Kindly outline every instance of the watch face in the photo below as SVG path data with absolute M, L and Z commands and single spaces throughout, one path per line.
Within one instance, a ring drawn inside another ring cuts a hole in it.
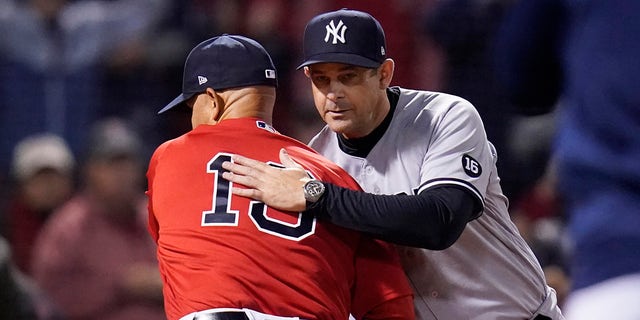
M 313 196 L 316 196 L 322 193 L 324 189 L 324 185 L 321 183 L 317 181 L 310 181 L 312 182 L 308 183 L 306 187 L 309 194 Z
M 316 202 L 324 192 L 325 188 L 323 183 L 317 180 L 310 180 L 304 185 L 304 189 L 305 199 L 310 202 Z

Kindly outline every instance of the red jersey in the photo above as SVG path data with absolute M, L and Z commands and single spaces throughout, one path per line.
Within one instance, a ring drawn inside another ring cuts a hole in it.
M 279 160 L 279 151 L 282 147 L 315 178 L 338 185 L 355 189 L 359 186 L 347 173 L 300 142 L 275 132 L 270 126 L 256 118 L 227 119 L 215 125 L 202 125 L 184 135 L 161 145 L 152 156 L 148 170 L 149 224 L 150 232 L 158 246 L 157 256 L 164 283 L 165 310 L 169 319 L 177 319 L 192 312 L 215 308 L 247 308 L 274 315 L 326 320 L 347 319 L 350 312 L 358 318 L 387 301 L 407 299 L 412 293 L 393 247 L 385 243 L 373 241 L 359 233 L 317 220 L 313 215 L 278 211 L 263 204 L 231 193 L 232 183 L 221 177 L 223 161 L 231 161 L 231 154 L 238 154 L 276 165 Z M 409 298 L 408 310 L 401 317 L 413 317 L 412 303 Z M 389 309 L 399 310 L 398 304 L 390 303 Z

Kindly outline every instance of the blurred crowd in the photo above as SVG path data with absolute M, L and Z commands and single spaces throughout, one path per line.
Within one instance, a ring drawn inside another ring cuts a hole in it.
M 318 13 L 345 7 L 369 12 L 381 22 L 387 34 L 388 54 L 398 66 L 392 85 L 453 93 L 468 99 L 480 111 L 490 139 L 498 149 L 498 165 L 504 191 L 510 199 L 513 218 L 527 238 L 561 298 L 568 288 L 561 204 L 554 190 L 554 174 L 548 162 L 554 117 L 552 113 L 534 117 L 515 114 L 504 90 L 493 76 L 491 51 L 494 37 L 504 16 L 515 0 L 457 0 L 393 1 L 199 0 L 181 1 L 159 0 L 0 0 L 0 187 L 0 279 L 11 279 L 25 294 L 0 298 L 0 314 L 23 315 L 31 303 L 37 312 L 23 319 L 162 319 L 162 309 L 154 246 L 146 231 L 144 176 L 149 155 L 160 143 L 190 130 L 187 112 L 158 116 L 157 111 L 172 99 L 181 84 L 183 63 L 189 49 L 204 39 L 223 33 L 246 35 L 261 42 L 273 57 L 280 78 L 273 127 L 306 143 L 323 125 L 315 110 L 303 73 L 294 69 L 301 61 L 302 35 L 306 22 Z

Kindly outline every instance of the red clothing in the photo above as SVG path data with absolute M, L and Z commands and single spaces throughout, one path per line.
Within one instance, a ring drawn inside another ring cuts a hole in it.
M 67 319 L 118 320 L 165 319 L 161 303 L 154 304 L 144 301 L 140 301 L 123 295 L 121 288 L 122 281 L 133 268 L 145 265 L 150 268 L 156 268 L 155 246 L 146 229 L 146 201 L 141 201 L 138 220 L 128 223 L 114 221 L 109 213 L 103 212 L 85 196 L 80 195 L 75 197 L 54 213 L 42 229 L 35 246 L 32 267 L 34 279 L 68 317 Z
M 11 246 L 13 260 L 22 272 L 30 275 L 30 263 L 34 242 L 42 226 L 48 218 L 49 213 L 37 212 L 27 207 L 22 199 L 16 197 L 11 203 L 7 212 L 9 226 L 7 238 Z
M 271 127 L 254 118 L 224 120 L 216 125 L 202 125 L 182 136 L 161 145 L 153 155 L 148 169 L 149 230 L 158 243 L 158 258 L 164 282 L 165 309 L 169 319 L 177 319 L 191 312 L 213 308 L 248 308 L 268 314 L 325 320 L 346 319 L 350 311 L 358 317 L 386 301 L 401 297 L 411 297 L 411 292 L 394 249 L 388 245 L 372 241 L 358 233 L 316 220 L 312 215 L 275 211 L 261 203 L 231 194 L 229 182 L 221 177 L 221 164 L 235 153 L 267 162 L 278 162 L 280 149 L 285 146 L 290 154 L 316 178 L 351 188 L 358 188 L 357 183 L 345 172 L 320 156 L 302 143 L 274 132 Z M 412 315 L 412 299 L 409 300 L 408 314 Z

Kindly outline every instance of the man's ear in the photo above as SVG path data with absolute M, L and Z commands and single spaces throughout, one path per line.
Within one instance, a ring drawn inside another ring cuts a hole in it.
M 310 78 L 310 70 L 308 66 L 304 66 L 306 67 L 303 67 L 303 70 L 306 77 Z
M 204 93 L 209 97 L 209 99 L 213 101 L 218 94 L 216 90 L 212 88 L 208 87 L 206 89 Z
M 215 89 L 211 88 L 207 88 L 205 92 L 208 98 L 209 103 L 211 103 L 211 118 L 217 122 L 219 118 L 223 113 L 224 107 L 224 101 L 220 95 Z
M 392 80 L 394 72 L 395 64 L 393 60 L 389 58 L 387 58 L 381 65 L 379 68 L 380 70 L 380 84 L 381 88 L 386 89 L 390 84 Z

